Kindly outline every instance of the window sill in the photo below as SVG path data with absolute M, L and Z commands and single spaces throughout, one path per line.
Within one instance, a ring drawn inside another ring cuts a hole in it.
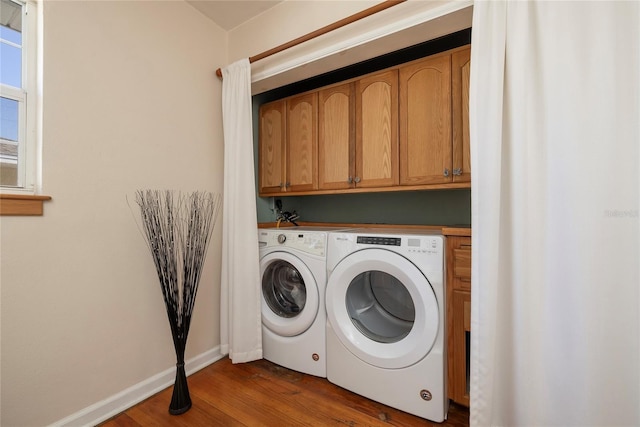
M 43 216 L 43 205 L 44 201 L 52 200 L 50 196 L 34 195 L 0 194 L 0 216 Z

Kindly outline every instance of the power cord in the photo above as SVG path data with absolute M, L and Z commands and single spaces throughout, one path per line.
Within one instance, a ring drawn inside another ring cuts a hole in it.
M 281 222 L 284 221 L 289 222 L 297 226 L 296 220 L 300 217 L 294 209 L 293 213 L 287 211 L 283 212 L 282 209 L 282 201 L 278 199 L 275 201 L 275 205 L 277 214 L 276 218 L 277 224 L 276 228 L 279 228 Z

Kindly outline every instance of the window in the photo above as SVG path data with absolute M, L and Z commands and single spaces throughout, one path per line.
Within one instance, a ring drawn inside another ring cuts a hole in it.
M 11 190 L 34 193 L 36 185 L 37 137 L 37 115 L 36 110 L 37 98 L 36 85 L 38 73 L 36 69 L 37 53 L 37 18 L 35 1 L 27 0 L 0 0 L 0 83 L 0 185 L 3 190 Z

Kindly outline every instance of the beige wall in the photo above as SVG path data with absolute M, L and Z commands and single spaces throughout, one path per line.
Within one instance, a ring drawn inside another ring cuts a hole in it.
M 381 2 L 383 0 L 312 0 L 286 0 L 251 20 L 235 28 L 229 32 L 229 58 L 230 62 L 255 55 L 309 33 L 351 15 L 359 12 Z
M 45 23 L 43 193 L 52 196 L 43 217 L 3 217 L 1 223 L 1 426 L 46 426 L 172 367 L 175 362 L 166 314 L 153 264 L 134 222 L 136 206 L 129 207 L 135 190 L 145 188 L 222 191 L 223 146 L 220 104 L 221 86 L 213 71 L 226 62 L 226 33 L 185 2 L 45 1 L 43 5 Z M 219 344 L 218 314 L 221 222 L 219 218 L 201 282 L 187 349 L 187 359 L 211 350 Z

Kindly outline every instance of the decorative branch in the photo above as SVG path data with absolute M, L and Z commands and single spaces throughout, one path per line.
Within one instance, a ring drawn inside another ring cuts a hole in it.
M 169 321 L 177 359 L 177 367 L 176 380 L 169 412 L 175 415 L 186 412 L 191 406 L 184 367 L 184 354 L 196 296 L 204 262 L 212 233 L 221 205 L 221 196 L 217 194 L 198 192 L 186 194 L 154 190 L 138 190 L 136 194 L 136 202 L 140 208 L 142 223 L 142 231 L 153 259 L 160 283 Z

